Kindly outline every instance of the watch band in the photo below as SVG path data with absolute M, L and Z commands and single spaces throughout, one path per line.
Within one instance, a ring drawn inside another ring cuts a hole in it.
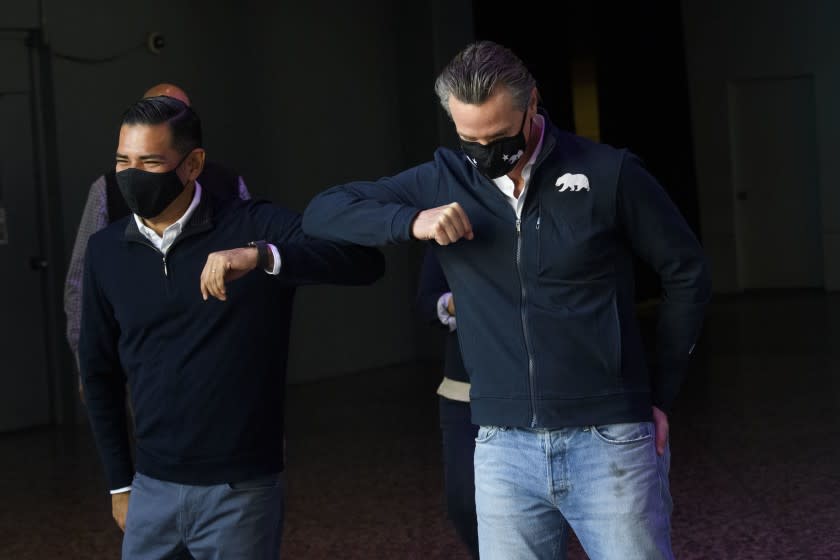
M 257 268 L 264 270 L 267 270 L 269 265 L 269 249 L 266 241 L 262 240 L 252 241 L 248 243 L 248 247 L 253 247 L 257 248 L 258 261 L 257 262 Z

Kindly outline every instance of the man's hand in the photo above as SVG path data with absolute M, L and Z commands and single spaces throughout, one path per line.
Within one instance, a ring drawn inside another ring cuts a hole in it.
M 123 493 L 112 494 L 112 514 L 114 519 L 122 531 L 125 531 L 125 525 L 127 513 L 129 505 L 130 491 L 122 492 Z
M 450 296 L 447 306 L 447 311 L 449 315 L 454 317 L 455 315 L 455 311 L 454 296 Z
M 200 278 L 200 285 L 202 296 L 205 302 L 210 295 L 222 301 L 226 301 L 226 292 L 225 283 L 240 278 L 255 268 L 258 261 L 258 253 L 256 247 L 246 247 L 211 253 L 208 257 Z
M 668 440 L 669 432 L 669 424 L 667 416 L 662 410 L 654 406 L 653 409 L 653 419 L 655 431 L 655 439 L 657 452 L 660 456 L 664 454 Z
M 414 238 L 420 240 L 434 240 L 440 245 L 447 245 L 455 242 L 462 238 L 470 240 L 474 237 L 471 224 L 463 208 L 457 202 L 446 205 L 422 211 L 416 216 L 411 228 L 411 233 Z

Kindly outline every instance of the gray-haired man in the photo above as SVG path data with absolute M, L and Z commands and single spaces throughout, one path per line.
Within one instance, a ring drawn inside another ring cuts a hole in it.
M 632 153 L 589 141 L 556 128 L 539 108 L 537 86 L 522 62 L 505 47 L 482 41 L 460 51 L 437 78 L 436 91 L 461 140 L 461 153 L 441 147 L 432 161 L 375 182 L 353 182 L 319 194 L 304 213 L 304 230 L 310 235 L 377 246 L 417 239 L 431 241 L 458 304 L 460 343 L 471 382 L 472 422 L 480 426 L 474 460 L 480 552 L 482 560 L 563 557 L 567 520 L 591 559 L 671 558 L 668 427 L 667 413 L 680 387 L 711 291 L 706 262 L 698 240 L 662 188 Z M 635 252 L 658 272 L 664 292 L 657 341 L 657 364 L 648 367 L 635 314 L 632 259 Z

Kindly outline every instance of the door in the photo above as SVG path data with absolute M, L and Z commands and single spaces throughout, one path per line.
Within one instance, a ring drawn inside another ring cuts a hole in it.
M 823 262 L 819 205 L 814 84 L 811 76 L 742 81 L 730 84 L 732 157 L 735 193 L 735 213 L 739 279 L 742 288 L 783 288 L 823 286 Z
M 44 272 L 39 259 L 41 243 L 39 232 L 39 212 L 32 128 L 32 97 L 29 69 L 29 55 L 22 36 L 0 34 L 0 118 L 0 431 L 8 431 L 50 423 L 50 395 L 45 341 L 43 292 Z

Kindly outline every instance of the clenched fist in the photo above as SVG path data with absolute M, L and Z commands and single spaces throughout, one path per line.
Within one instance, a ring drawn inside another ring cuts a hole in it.
M 434 240 L 440 245 L 447 245 L 455 242 L 462 238 L 472 240 L 474 236 L 469 219 L 460 204 L 456 202 L 447 205 L 422 211 L 417 216 L 412 224 L 411 233 L 413 237 L 419 240 Z

